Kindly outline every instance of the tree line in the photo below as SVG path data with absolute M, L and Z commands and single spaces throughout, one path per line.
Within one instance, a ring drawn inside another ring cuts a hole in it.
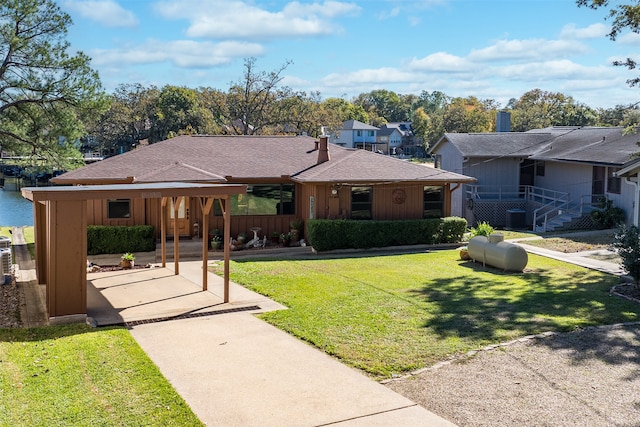
M 305 134 L 316 137 L 322 132 L 338 132 L 344 121 L 353 119 L 376 126 L 391 122 L 411 121 L 415 137 L 426 147 L 436 142 L 446 132 L 490 132 L 495 130 L 497 111 L 504 110 L 511 112 L 511 131 L 521 131 L 552 126 L 629 126 L 639 122 L 638 105 L 620 106 L 605 109 L 589 107 L 562 93 L 533 89 L 501 106 L 496 100 L 470 97 L 452 97 L 440 91 L 423 91 L 419 94 L 401 94 L 379 88 L 350 98 L 323 98 L 319 92 L 296 91 L 282 84 L 284 73 L 291 64 L 289 60 L 273 71 L 259 70 L 255 58 L 245 58 L 242 75 L 225 90 L 208 87 L 193 88 L 170 85 L 160 87 L 137 84 L 121 84 L 110 95 L 104 92 L 98 75 L 90 66 L 90 58 L 82 52 L 70 56 L 66 33 L 72 19 L 52 0 L 4 0 L 0 5 L 0 150 L 11 155 L 27 158 L 57 169 L 68 169 L 82 164 L 81 151 L 95 150 L 111 156 L 143 144 L 150 144 L 182 134 L 242 135 Z M 627 15 L 618 15 L 610 35 L 613 39 L 625 25 L 637 33 L 637 21 L 625 20 Z M 577 0 L 578 5 L 596 8 L 606 5 L 606 1 Z M 621 14 L 630 12 L 627 7 L 610 11 Z M 632 68 L 636 64 L 629 60 L 622 65 Z M 640 16 L 636 5 L 632 11 Z
M 341 98 L 322 98 L 319 92 L 308 93 L 277 85 L 286 66 L 275 72 L 257 72 L 254 58 L 246 59 L 244 76 L 225 91 L 208 87 L 192 88 L 169 85 L 159 88 L 154 86 L 144 87 L 138 84 L 123 84 L 110 96 L 107 110 L 103 112 L 89 132 L 87 143 L 102 151 L 112 154 L 128 150 L 142 143 L 152 143 L 179 135 L 190 134 L 233 135 L 301 135 L 317 136 L 322 132 L 338 132 L 345 120 L 356 120 L 375 126 L 381 126 L 390 122 L 411 122 L 414 134 L 426 147 L 438 141 L 445 132 L 492 132 L 496 130 L 497 111 L 509 111 L 511 115 L 511 131 L 522 131 L 553 126 L 624 126 L 638 122 L 640 112 L 637 106 L 617 106 L 613 108 L 592 108 L 561 93 L 532 89 L 503 107 L 496 100 L 471 97 L 451 97 L 440 91 L 423 91 L 420 95 L 402 94 L 382 89 L 360 94 L 349 100 Z

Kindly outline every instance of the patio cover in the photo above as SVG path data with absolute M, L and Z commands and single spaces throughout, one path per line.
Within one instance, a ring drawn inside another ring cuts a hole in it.
M 169 199 L 173 198 L 175 211 L 179 209 L 180 197 L 199 198 L 203 216 L 203 230 L 208 229 L 207 221 L 215 198 L 220 200 L 224 221 L 224 302 L 229 302 L 229 275 L 230 195 L 246 193 L 246 185 L 170 182 L 162 183 L 46 187 L 27 187 L 22 189 L 22 195 L 34 203 L 36 266 L 39 283 L 46 285 L 46 297 L 49 316 L 52 321 L 71 321 L 86 318 L 87 305 L 87 200 L 106 199 L 161 199 L 162 231 L 162 266 L 166 267 L 166 234 L 164 229 L 166 209 Z M 179 275 L 179 241 L 176 222 L 174 214 L 174 274 Z M 207 290 L 207 271 L 208 251 L 206 239 L 203 239 L 203 290 Z

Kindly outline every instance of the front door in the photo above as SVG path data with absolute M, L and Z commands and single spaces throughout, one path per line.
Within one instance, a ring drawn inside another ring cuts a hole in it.
M 594 196 L 600 196 L 604 195 L 605 189 L 606 169 L 602 166 L 593 166 L 592 181 L 592 194 L 593 201 L 597 201 L 598 197 L 593 197 Z
M 181 236 L 190 236 L 190 222 L 189 197 L 180 197 L 176 198 L 179 205 L 177 213 L 177 220 L 178 234 Z M 173 228 L 173 221 L 175 214 L 173 198 L 169 198 L 169 203 L 168 207 L 169 211 L 167 217 L 166 215 L 167 221 L 166 228 L 167 236 L 173 236 L 174 231 Z
M 520 166 L 520 179 L 519 183 L 520 187 L 520 192 L 524 194 L 524 186 L 534 186 L 535 173 L 535 161 L 528 159 L 524 159 Z

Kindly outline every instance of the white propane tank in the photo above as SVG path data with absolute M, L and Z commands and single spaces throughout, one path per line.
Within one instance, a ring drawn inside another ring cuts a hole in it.
M 522 272 L 528 262 L 528 255 L 525 249 L 520 246 L 508 242 L 504 242 L 502 234 L 493 234 L 488 237 L 482 236 L 477 236 L 472 238 L 467 245 L 469 256 L 475 261 L 481 262 L 485 265 L 488 265 L 508 271 Z

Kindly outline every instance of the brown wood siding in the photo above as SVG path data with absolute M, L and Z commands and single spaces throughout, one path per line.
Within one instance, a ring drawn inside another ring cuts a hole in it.
M 161 199 L 145 199 L 145 218 L 143 224 L 152 225 L 154 228 L 154 233 L 157 240 L 161 237 L 161 213 L 160 209 L 161 203 Z
M 131 218 L 113 219 L 109 219 L 107 209 L 107 200 L 101 200 L 87 200 L 87 220 L 89 225 L 122 226 L 128 226 L 144 224 L 145 218 L 145 204 L 143 199 L 131 199 Z
M 422 219 L 423 214 L 423 185 L 419 184 L 414 184 L 404 185 L 395 184 L 389 185 L 374 186 L 372 215 L 374 220 Z M 404 191 L 405 198 L 403 203 L 394 203 L 394 190 Z
M 336 197 L 331 195 L 332 185 L 324 184 L 296 184 L 296 215 L 233 216 L 231 220 L 231 232 L 234 237 L 241 232 L 245 232 L 251 238 L 253 234 L 250 229 L 257 226 L 262 228 L 258 235 L 270 237 L 272 232 L 283 233 L 288 232 L 290 220 L 300 218 L 305 221 L 310 218 L 310 197 L 314 196 L 314 219 L 349 219 L 351 207 L 351 194 L 350 187 L 346 185 L 341 186 Z M 403 184 L 374 185 L 373 206 L 373 218 L 379 220 L 410 219 L 421 219 L 423 214 L 423 185 L 418 183 Z M 132 204 L 132 218 L 119 220 L 107 220 L 107 200 L 89 200 L 87 206 L 87 216 L 88 224 L 105 225 L 153 225 L 156 238 L 160 239 L 160 199 L 133 199 Z M 191 198 L 189 208 L 190 214 L 191 234 L 195 234 L 193 224 L 197 221 L 202 224 L 202 212 L 197 198 Z M 450 215 L 451 192 L 447 183 L 439 183 L 445 187 L 444 204 L 445 216 Z M 209 229 L 223 229 L 223 216 L 214 216 L 212 212 L 209 218 Z M 405 202 L 401 204 L 393 203 L 393 192 L 397 189 L 405 190 L 406 197 Z M 200 236 L 206 230 L 200 230 Z M 220 202 L 215 200 L 215 205 Z
M 332 195 L 332 185 L 328 184 L 309 185 L 307 192 L 307 205 L 309 205 L 309 196 L 314 194 L 315 206 L 315 219 L 343 219 L 347 218 L 350 211 L 350 191 L 348 186 L 341 186 L 338 190 L 337 197 Z

